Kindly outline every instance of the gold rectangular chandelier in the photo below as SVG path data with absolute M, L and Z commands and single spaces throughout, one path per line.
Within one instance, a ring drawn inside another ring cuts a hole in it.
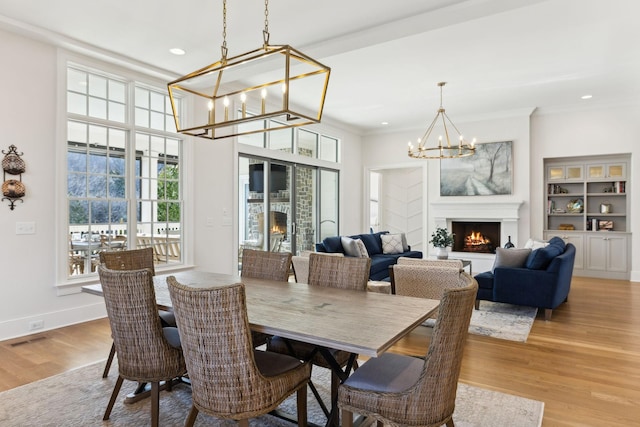
M 288 45 L 269 45 L 268 21 L 265 19 L 264 43 L 261 48 L 227 59 L 226 38 L 222 46 L 222 58 L 218 61 L 168 83 L 168 89 L 177 131 L 181 133 L 213 140 L 320 123 L 322 115 L 330 73 L 330 68 Z M 195 96 L 193 113 L 188 124 L 184 124 L 177 107 L 176 97 Z M 223 17 L 224 21 L 223 37 L 226 37 L 226 1 L 224 1 Z M 265 18 L 268 16 L 268 0 L 265 4 Z

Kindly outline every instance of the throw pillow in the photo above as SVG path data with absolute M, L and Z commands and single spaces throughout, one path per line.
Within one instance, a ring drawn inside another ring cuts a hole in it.
M 528 248 L 532 250 L 533 251 L 540 248 L 545 247 L 550 243 L 541 240 L 529 238 L 524 247 L 524 248 Z
M 399 254 L 404 252 L 402 240 L 401 236 L 398 234 L 384 234 L 386 235 L 381 235 L 382 249 L 383 254 Z
M 344 252 L 344 249 L 341 243 L 341 239 L 340 236 L 330 236 L 332 237 L 327 237 L 323 240 L 323 244 L 326 252 Z
M 531 253 L 531 249 L 526 248 L 522 249 L 510 248 L 512 249 L 496 248 L 496 256 L 494 264 L 492 270 L 493 271 L 498 267 L 519 268 L 524 267 L 526 262 L 528 258 Z
M 549 244 L 548 246 L 534 250 L 528 257 L 525 266 L 527 268 L 537 270 L 545 270 L 549 265 L 554 258 L 559 255 L 563 253 L 564 249 L 561 249 L 559 245 L 555 244 Z
M 356 257 L 360 257 L 360 251 L 357 244 L 355 239 L 349 238 L 351 237 L 342 236 L 341 239 L 342 246 L 344 249 L 344 251 L 347 256 Z
M 405 233 L 400 233 L 402 241 L 403 248 L 403 252 L 405 252 L 409 251 L 409 246 L 408 246 L 406 237 Z
M 357 239 L 355 239 L 356 244 L 359 252 L 359 257 L 366 258 L 370 257 L 369 256 L 366 246 L 363 240 Z

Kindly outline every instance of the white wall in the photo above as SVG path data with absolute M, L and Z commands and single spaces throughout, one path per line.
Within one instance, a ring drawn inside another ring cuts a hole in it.
M 631 153 L 631 164 L 629 169 L 630 201 L 632 214 L 627 219 L 630 223 L 628 229 L 632 234 L 632 262 L 631 281 L 640 281 L 640 240 L 638 236 L 640 229 L 640 197 L 636 197 L 640 183 L 638 173 L 640 169 L 640 145 L 638 139 L 640 132 L 640 105 L 575 112 L 568 112 L 549 114 L 533 114 L 532 121 L 531 172 L 532 214 L 532 229 L 537 235 L 541 235 L 544 224 L 544 182 L 543 159 L 548 158 L 627 153 Z
M 520 210 L 519 235 L 528 237 L 531 233 L 531 224 L 529 199 L 530 177 L 529 170 L 530 166 L 529 159 L 530 140 L 529 117 L 530 110 L 518 112 L 510 116 L 498 118 L 490 118 L 479 121 L 459 121 L 452 117 L 457 127 L 470 138 L 475 136 L 479 142 L 513 141 L 514 173 L 513 194 L 498 196 L 472 196 L 477 203 L 507 202 L 520 201 L 524 202 Z M 363 145 L 365 149 L 363 153 L 364 168 L 381 169 L 387 167 L 414 167 L 421 164 L 425 169 L 424 178 L 427 184 L 423 186 L 424 211 L 427 223 L 424 232 L 425 251 L 433 249 L 425 247 L 435 226 L 430 207 L 431 202 L 442 200 L 449 201 L 463 200 L 468 201 L 470 197 L 440 197 L 439 181 L 440 165 L 439 160 L 429 159 L 421 160 L 409 158 L 407 154 L 407 142 L 411 140 L 415 147 L 417 137 L 422 136 L 425 129 L 420 129 L 369 136 L 365 137 Z M 437 127 L 432 135 L 438 135 Z
M 26 163 L 26 173 L 21 176 L 26 188 L 24 203 L 17 202 L 15 209 L 11 211 L 6 201 L 0 203 L 0 269 L 2 277 L 0 281 L 0 339 L 27 334 L 29 323 L 35 320 L 44 320 L 45 330 L 62 325 L 104 316 L 104 302 L 99 298 L 86 294 L 78 294 L 60 297 L 56 295 L 55 278 L 55 175 L 56 171 L 55 156 L 57 98 L 56 93 L 57 83 L 56 79 L 57 61 L 54 47 L 34 41 L 0 30 L 0 56 L 6 66 L 0 67 L 0 81 L 4 81 L 0 109 L 0 149 L 6 151 L 11 144 L 15 145 Z M 15 235 L 16 222 L 35 222 L 37 232 L 32 235 Z

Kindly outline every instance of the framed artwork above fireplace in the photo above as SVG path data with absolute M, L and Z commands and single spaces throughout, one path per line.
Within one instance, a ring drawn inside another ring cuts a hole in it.
M 513 182 L 513 164 L 512 141 L 498 142 L 476 144 L 476 153 L 468 157 L 441 160 L 440 169 L 440 196 L 447 196 L 512 195 Z

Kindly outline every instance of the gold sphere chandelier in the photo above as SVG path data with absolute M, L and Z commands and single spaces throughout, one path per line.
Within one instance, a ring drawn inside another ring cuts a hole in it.
M 442 103 L 442 89 L 446 82 L 439 82 L 440 92 L 440 106 L 436 115 L 424 134 L 422 138 L 418 139 L 416 148 L 410 141 L 408 144 L 408 155 L 413 158 L 424 159 L 443 159 L 467 157 L 475 154 L 475 137 L 470 143 L 464 140 L 464 137 L 446 113 Z M 436 124 L 442 122 L 444 137 L 444 142 L 442 134 L 439 136 L 437 146 L 428 147 L 427 143 Z M 457 134 L 457 141 L 452 144 L 450 140 L 451 136 L 448 128 L 447 123 L 454 129 Z

